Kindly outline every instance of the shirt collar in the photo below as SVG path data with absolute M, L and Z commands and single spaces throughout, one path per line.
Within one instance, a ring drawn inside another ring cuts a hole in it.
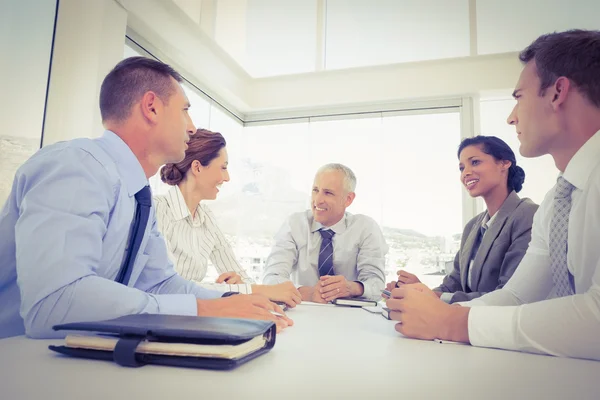
M 594 168 L 600 160 L 598 156 L 600 152 L 600 131 L 598 131 L 578 150 L 569 162 L 562 176 L 570 183 L 578 189 L 583 190 Z
M 341 234 L 346 230 L 347 226 L 347 213 L 345 213 L 341 220 L 335 224 L 329 227 L 326 227 L 320 223 L 314 220 L 314 216 L 313 216 L 311 211 L 309 210 L 311 214 L 312 223 L 311 224 L 311 234 L 323 228 L 331 230 L 337 234 Z
M 481 225 L 485 230 L 489 229 L 492 225 L 495 219 L 498 214 L 498 212 L 497 212 L 491 217 L 490 217 L 488 212 L 486 212 L 481 224 Z
M 176 221 L 182 220 L 188 217 L 192 217 L 189 209 L 186 204 L 185 199 L 180 189 L 177 185 L 173 185 L 167 193 L 166 198 L 174 217 Z M 200 223 L 204 223 L 204 213 L 199 203 L 196 210 L 196 212 L 200 219 Z
M 130 148 L 119 136 L 110 130 L 106 130 L 101 138 L 97 139 L 101 145 L 105 144 L 107 148 L 107 152 L 116 164 L 119 174 L 123 181 L 130 197 L 132 197 L 144 187 L 148 185 L 148 180 L 142 167 L 139 161 Z

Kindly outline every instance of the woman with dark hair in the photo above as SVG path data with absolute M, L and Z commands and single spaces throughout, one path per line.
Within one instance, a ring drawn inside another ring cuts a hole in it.
M 190 137 L 184 159 L 180 163 L 164 165 L 160 171 L 162 181 L 172 186 L 166 195 L 155 197 L 157 224 L 165 238 L 177 271 L 184 278 L 198 282 L 201 286 L 225 292 L 255 293 L 264 295 L 274 301 L 285 302 L 290 308 L 301 302 L 301 295 L 291 282 L 274 285 L 259 285 L 254 283 L 238 262 L 230 245 L 225 238 L 218 226 L 212 211 L 200 202 L 215 199 L 222 184 L 229 181 L 228 158 L 225 140 L 221 134 L 198 128 L 196 133 Z M 220 274 L 215 283 L 203 282 L 207 271 L 209 259 Z
M 448 303 L 471 300 L 489 292 L 502 288 L 511 277 L 525 254 L 530 240 L 533 218 L 538 206 L 527 198 L 522 199 L 516 194 L 521 190 L 525 177 L 525 171 L 517 165 L 514 153 L 505 142 L 495 136 L 477 136 L 462 140 L 458 150 L 459 166 L 461 182 L 472 197 L 482 197 L 486 204 L 487 210 L 475 217 L 466 224 L 462 235 L 461 246 L 455 258 L 453 271 L 445 277 L 441 285 L 433 290 L 443 300 Z M 388 289 L 405 284 L 416 283 L 420 280 L 412 274 L 400 269 L 398 273 L 398 281 L 389 283 Z

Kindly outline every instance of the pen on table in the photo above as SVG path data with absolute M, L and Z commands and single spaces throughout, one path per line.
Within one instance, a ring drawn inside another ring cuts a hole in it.
M 271 310 L 270 309 L 270 313 L 276 316 L 281 317 L 285 317 L 285 315 L 275 311 Z
M 434 341 L 434 342 L 442 344 L 453 344 L 466 345 L 467 343 L 453 341 L 438 339 L 436 338 L 432 340 Z

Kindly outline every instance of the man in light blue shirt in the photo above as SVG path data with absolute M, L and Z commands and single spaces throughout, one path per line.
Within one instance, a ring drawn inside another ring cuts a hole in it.
M 298 285 L 303 301 L 328 302 L 340 297 L 355 297 L 362 296 L 375 300 L 380 299 L 385 277 L 384 268 L 388 247 L 379 225 L 371 218 L 365 215 L 353 215 L 345 211 L 355 198 L 356 179 L 354 173 L 346 166 L 339 164 L 327 164 L 319 169 L 315 177 L 312 192 L 311 210 L 293 214 L 284 224 L 276 235 L 275 244 L 267 260 L 263 280 L 263 284 L 275 284 L 292 280 Z
M 189 102 L 180 84 L 181 76 L 166 64 L 140 57 L 133 57 L 120 62 L 105 78 L 100 92 L 100 105 L 105 132 L 98 140 L 78 139 L 45 147 L 29 159 L 16 173 L 11 193 L 0 215 L 0 338 L 24 334 L 34 338 L 43 338 L 65 336 L 51 330 L 52 326 L 59 323 L 108 319 L 130 314 L 151 313 L 251 318 L 275 320 L 281 329 L 292 321 L 275 317 L 268 311 L 281 309 L 263 297 L 243 295 L 220 298 L 222 294 L 202 288 L 177 275 L 168 257 L 165 242 L 157 230 L 154 209 L 150 213 L 127 285 L 114 281 L 125 260 L 136 204 L 135 195 L 148 185 L 148 177 L 153 176 L 161 165 L 183 159 L 189 138 L 196 130 L 188 114 Z

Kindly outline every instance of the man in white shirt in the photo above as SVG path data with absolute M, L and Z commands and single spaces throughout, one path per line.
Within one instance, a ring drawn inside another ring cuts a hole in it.
M 384 286 L 384 272 L 385 258 L 388 248 L 380 227 L 373 219 L 365 215 L 353 215 L 345 211 L 351 204 L 355 197 L 356 178 L 353 172 L 346 166 L 339 164 L 327 164 L 319 169 L 315 177 L 312 192 L 311 210 L 296 213 L 289 217 L 275 237 L 275 245 L 267 260 L 263 280 L 263 284 L 276 284 L 289 281 L 293 273 L 293 281 L 298 285 L 303 301 L 328 302 L 341 297 L 356 297 L 361 296 L 376 300 L 380 298 L 380 291 Z
M 520 59 L 525 65 L 513 95 L 518 102 L 508 118 L 508 123 L 515 126 L 521 143 L 520 151 L 523 156 L 532 157 L 550 154 L 561 173 L 554 188 L 549 191 L 534 218 L 531 241 L 527 252 L 513 276 L 502 289 L 457 306 L 446 305 L 421 284 L 407 285 L 392 291 L 392 298 L 387 301 L 393 319 L 400 321 L 395 328 L 406 336 L 424 339 L 437 338 L 471 343 L 476 346 L 490 347 L 561 356 L 600 360 L 600 72 L 600 31 L 575 30 L 541 36 L 520 54 Z

